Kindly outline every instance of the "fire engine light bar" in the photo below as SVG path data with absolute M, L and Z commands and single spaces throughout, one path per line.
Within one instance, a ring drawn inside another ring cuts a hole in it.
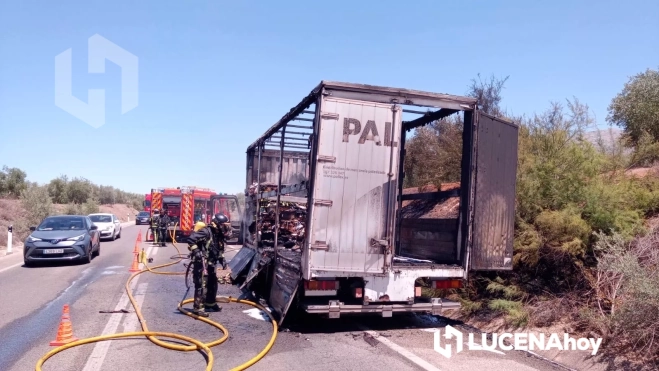
M 432 282 L 432 287 L 436 289 L 452 289 L 461 288 L 462 286 L 462 281 L 460 280 L 435 280 L 433 281 Z

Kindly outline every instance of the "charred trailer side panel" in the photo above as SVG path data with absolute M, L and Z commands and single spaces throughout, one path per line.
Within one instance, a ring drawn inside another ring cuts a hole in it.
M 259 157 L 258 151 L 255 150 L 248 158 L 249 163 L 247 185 L 249 186 L 259 182 L 262 185 L 276 185 L 278 181 L 279 165 L 279 151 L 270 149 L 263 149 L 261 152 L 261 161 L 260 170 L 258 165 Z M 285 185 L 297 184 L 307 181 L 309 177 L 309 153 L 307 152 L 286 150 L 284 154 L 282 170 L 283 174 L 281 182 Z

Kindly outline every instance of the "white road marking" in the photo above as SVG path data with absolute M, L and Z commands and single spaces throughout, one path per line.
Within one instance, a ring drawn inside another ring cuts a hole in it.
M 138 331 L 138 318 L 136 314 L 126 316 L 123 326 L 123 332 L 131 332 Z M 134 297 L 138 307 L 141 308 L 143 304 L 146 293 L 147 288 L 149 283 L 141 283 L 137 288 L 136 293 L 135 291 Z
M 10 269 L 20 266 L 24 264 L 23 262 L 19 263 L 18 263 L 2 269 L 0 269 L 0 273 L 1 273 Z
M 426 328 L 422 329 L 419 329 L 422 331 L 429 332 L 433 333 L 438 331 L 440 329 L 438 328 Z
M 363 331 L 368 334 L 381 343 L 420 367 L 425 370 L 430 371 L 442 371 L 436 367 L 404 348 L 387 339 L 379 335 L 377 332 L 370 330 L 363 326 L 359 326 Z
M 91 354 L 88 359 L 83 371 L 100 371 L 112 340 L 96 343 Z M 101 335 L 107 335 L 115 333 L 118 326 L 123 316 L 123 313 L 112 313 Z M 127 304 L 129 304 L 129 299 L 125 290 L 114 310 L 118 311 L 126 308 Z M 132 280 L 130 289 L 134 290 L 136 284 L 140 277 L 138 276 Z
M 109 340 L 96 343 L 82 371 L 100 371 L 111 344 L 113 340 Z M 108 335 L 116 333 L 119 325 L 125 313 L 112 313 L 101 335 Z M 125 290 L 114 310 L 117 311 L 127 308 L 125 307 L 131 303 Z M 140 276 L 137 276 L 131 281 L 130 290 L 134 291 Z M 147 258 L 153 247 L 150 247 L 145 254 Z M 140 269 L 143 269 L 143 264 L 140 264 Z

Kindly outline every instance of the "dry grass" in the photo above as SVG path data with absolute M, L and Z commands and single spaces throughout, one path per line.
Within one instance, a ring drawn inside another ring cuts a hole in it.
M 0 246 L 6 247 L 5 246 L 7 243 L 7 233 L 9 225 L 16 225 L 16 220 L 20 219 L 24 213 L 24 211 L 20 204 L 19 200 L 12 200 L 0 199 Z

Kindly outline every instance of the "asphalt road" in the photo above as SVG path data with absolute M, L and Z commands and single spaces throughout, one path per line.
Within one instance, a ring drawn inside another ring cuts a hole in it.
M 38 360 L 53 348 L 48 344 L 55 339 L 63 305 L 69 303 L 74 336 L 81 339 L 106 334 L 141 330 L 133 310 L 125 295 L 124 284 L 131 274 L 129 270 L 138 230 L 145 234 L 147 226 L 125 226 L 120 240 L 101 243 L 101 254 L 89 264 L 67 264 L 28 268 L 22 266 L 22 255 L 16 254 L 0 258 L 0 331 L 3 343 L 0 347 L 0 370 L 17 371 L 34 370 Z M 554 365 L 519 352 L 465 351 L 446 358 L 433 350 L 433 329 L 441 328 L 448 323 L 441 317 L 425 315 L 403 315 L 388 319 L 373 317 L 351 317 L 332 320 L 306 315 L 279 333 L 272 351 L 250 369 L 268 371 L 287 370 L 478 370 L 563 370 Z M 43 370 L 76 370 L 89 371 L 112 370 L 204 370 L 206 361 L 200 352 L 182 352 L 164 349 L 143 338 L 108 341 L 79 346 L 55 355 L 44 364 Z M 183 276 L 143 273 L 134 280 L 133 292 L 150 330 L 178 333 L 208 342 L 223 336 L 217 329 L 179 313 L 175 307 L 186 292 Z M 258 311 L 241 304 L 222 304 L 223 312 L 211 314 L 211 318 L 222 323 L 230 333 L 227 341 L 213 348 L 215 370 L 228 370 L 247 361 L 259 353 L 271 338 L 272 326 Z M 141 242 L 140 246 L 153 258 L 152 266 L 169 262 L 177 252 L 172 243 L 165 247 L 152 247 L 150 243 Z M 234 286 L 221 285 L 218 294 L 236 297 L 240 294 Z M 131 313 L 106 314 L 98 312 L 126 309 Z M 179 264 L 163 270 L 183 272 L 184 266 Z

